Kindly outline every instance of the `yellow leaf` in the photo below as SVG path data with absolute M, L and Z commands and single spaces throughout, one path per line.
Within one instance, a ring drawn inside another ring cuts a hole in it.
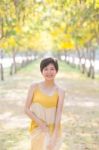
M 8 42 L 9 46 L 14 47 L 16 44 L 15 38 L 13 37 L 9 37 Z
M 60 44 L 60 48 L 65 49 L 73 49 L 75 47 L 73 42 L 69 42 L 71 41 L 67 42 L 63 42 Z

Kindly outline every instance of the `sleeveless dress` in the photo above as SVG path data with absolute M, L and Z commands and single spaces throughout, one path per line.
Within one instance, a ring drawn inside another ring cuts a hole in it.
M 55 123 L 56 111 L 58 100 L 58 92 L 56 91 L 50 96 L 45 93 L 42 92 L 39 86 L 37 86 L 34 91 L 32 103 L 31 107 L 31 111 L 39 118 L 44 122 L 46 123 L 48 127 L 50 132 L 49 133 L 47 132 L 42 131 L 39 127 L 34 120 L 32 120 L 30 125 L 31 139 L 31 150 L 48 150 L 47 146 L 51 138 L 52 133 L 53 135 L 54 127 Z M 59 137 L 57 138 L 57 142 L 56 142 L 57 144 L 55 145 L 53 150 L 59 150 L 60 146 L 62 142 L 61 139 L 61 124 L 59 124 Z

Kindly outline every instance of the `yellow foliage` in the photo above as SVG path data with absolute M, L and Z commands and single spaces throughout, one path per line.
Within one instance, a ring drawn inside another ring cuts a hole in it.
M 99 8 L 99 0 L 96 0 L 96 3 L 95 8 Z
M 73 49 L 75 47 L 74 43 L 69 41 L 70 42 L 64 42 L 60 43 L 60 48 L 65 49 Z
M 57 28 L 51 32 L 52 37 L 56 37 L 63 33 L 63 28 Z
M 4 12 L 5 11 L 0 8 L 0 16 L 3 16 Z
M 70 33 L 74 30 L 72 26 L 71 28 L 69 25 L 68 29 L 68 33 Z
M 66 27 L 66 23 L 64 22 L 62 22 L 60 26 L 63 31 L 64 31 Z
M 78 41 L 78 44 L 81 48 L 83 46 L 85 41 L 81 39 Z
M 17 33 L 21 33 L 21 30 L 19 26 L 15 26 L 15 28 L 14 28 L 16 32 Z
M 8 47 L 8 43 L 6 39 L 2 39 L 1 41 L 0 39 L 0 48 L 2 48 L 6 49 Z
M 9 47 L 15 47 L 16 46 L 16 42 L 14 37 L 12 36 L 8 38 L 8 41 Z
M 71 35 L 67 33 L 68 34 L 64 34 L 63 37 L 63 39 L 66 41 L 68 41 L 72 39 Z
M 99 0 L 95 0 L 95 8 L 99 8 Z M 92 0 L 88 0 L 86 1 L 87 5 L 93 4 L 93 1 Z
M 46 3 L 50 4 L 54 3 L 55 0 L 45 0 Z
M 87 42 L 93 39 L 93 35 L 96 39 L 95 34 L 99 33 L 98 32 L 98 23 L 97 19 L 93 21 L 90 19 L 91 17 L 84 19 L 86 16 L 85 12 L 86 13 L 88 11 L 83 12 L 84 8 L 86 11 L 88 8 L 84 6 L 91 6 L 92 3 L 93 5 L 93 0 L 87 0 L 80 3 L 80 1 L 78 0 L 67 0 L 63 2 L 64 1 L 46 0 L 34 1 L 30 0 L 29 2 L 20 2 L 16 8 L 14 4 L 11 0 L 6 5 L 5 1 L 3 1 L 1 6 L 0 7 L 0 14 L 2 17 L 4 22 L 3 23 L 3 27 L 1 26 L 3 32 L 3 36 L 5 36 L 6 40 L 2 42 L 0 40 L 0 47 L 16 47 L 18 42 L 19 47 L 27 48 L 33 48 L 38 50 L 45 49 L 51 49 L 54 47 L 58 47 L 62 49 L 72 49 L 76 46 L 73 42 L 73 37 L 79 46 L 84 46 L 86 42 Z M 98 8 L 99 6 L 99 0 L 95 0 L 96 8 Z M 92 17 L 98 13 L 93 11 L 93 13 Z M 82 16 L 81 18 L 81 13 L 83 10 Z M 91 11 L 90 8 L 89 11 Z M 27 7 L 24 6 L 29 6 Z M 9 38 L 7 37 L 10 36 Z
M 51 34 L 53 37 L 57 37 L 59 33 L 56 31 L 52 31 Z

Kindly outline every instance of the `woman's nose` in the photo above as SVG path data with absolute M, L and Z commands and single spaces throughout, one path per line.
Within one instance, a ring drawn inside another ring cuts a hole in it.
M 51 73 L 51 70 L 48 70 L 48 73 Z

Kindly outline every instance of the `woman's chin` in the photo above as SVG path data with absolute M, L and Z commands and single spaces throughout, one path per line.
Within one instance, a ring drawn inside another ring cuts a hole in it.
M 46 78 L 47 81 L 51 81 L 55 79 L 53 78 Z

